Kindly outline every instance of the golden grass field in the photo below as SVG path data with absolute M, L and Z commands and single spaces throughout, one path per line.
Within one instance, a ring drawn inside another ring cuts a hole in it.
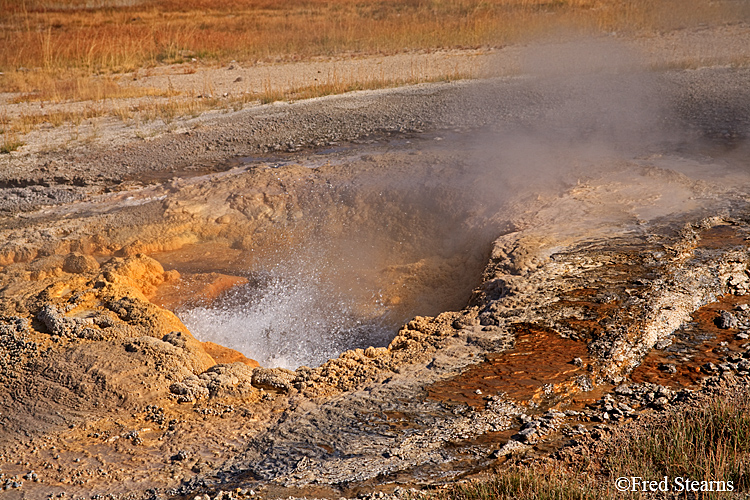
M 745 2 L 720 2 L 693 0 L 311 0 L 288 2 L 265 0 L 33 0 L 0 0 L 2 30 L 0 34 L 0 90 L 28 93 L 27 99 L 57 100 L 126 97 L 128 92 L 109 79 L 90 80 L 91 75 L 108 75 L 194 59 L 220 63 L 232 60 L 247 62 L 303 60 L 318 56 L 339 56 L 349 54 L 390 54 L 405 51 L 445 48 L 494 47 L 531 39 L 542 33 L 561 28 L 589 33 L 644 30 L 667 30 L 701 21 L 720 22 L 735 19 Z
M 0 109 L 0 128 L 3 134 L 3 148 L 19 147 L 21 136 L 43 124 L 75 124 L 100 116 L 114 116 L 126 121 L 136 115 L 145 120 L 199 114 L 217 103 L 211 100 L 195 101 L 185 92 L 162 85 L 153 87 L 124 83 L 121 75 L 178 64 L 187 72 L 237 61 L 245 66 L 336 58 L 390 55 L 418 51 L 493 48 L 528 42 L 550 33 L 598 34 L 615 32 L 626 35 L 659 33 L 700 24 L 718 25 L 750 18 L 750 2 L 733 0 L 309 0 L 283 2 L 275 0 L 15 0 L 0 0 L 0 93 L 6 93 L 5 103 L 54 103 L 87 102 L 85 109 L 67 110 L 47 108 L 12 116 Z M 428 76 L 409 75 L 384 77 L 349 75 L 302 87 L 270 81 L 262 91 L 221 102 L 233 109 L 254 102 L 304 98 L 348 91 L 475 76 L 457 71 L 439 71 Z M 137 105 L 111 105 L 113 99 L 156 98 Z

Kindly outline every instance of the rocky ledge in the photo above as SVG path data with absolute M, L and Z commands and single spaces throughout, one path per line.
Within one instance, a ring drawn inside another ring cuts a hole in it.
M 0 284 L 0 476 L 4 488 L 26 498 L 56 496 L 134 498 L 176 497 L 205 498 L 367 495 L 453 481 L 511 458 L 534 457 L 605 435 L 615 425 L 686 403 L 713 387 L 747 384 L 750 233 L 746 162 L 735 139 L 746 132 L 742 114 L 730 143 L 713 141 L 714 119 L 686 134 L 707 141 L 677 149 L 672 141 L 653 143 L 636 155 L 613 148 L 576 148 L 569 163 L 546 150 L 512 148 L 531 139 L 514 135 L 497 154 L 565 165 L 564 173 L 534 170 L 544 186 L 517 183 L 529 173 L 498 171 L 491 154 L 476 149 L 463 131 L 437 127 L 418 144 L 387 142 L 327 153 L 338 164 L 321 163 L 312 152 L 295 158 L 299 165 L 260 161 L 233 167 L 222 173 L 85 196 L 82 201 L 3 218 Z M 254 251 L 273 251 L 314 235 L 338 236 L 352 219 L 369 229 L 391 228 L 403 260 L 380 270 L 384 302 L 408 312 L 410 298 L 464 273 L 445 269 L 481 270 L 461 306 L 447 291 L 435 313 L 404 321 L 386 345 L 352 348 L 315 367 L 263 368 L 236 351 L 198 340 L 165 304 L 180 295 L 211 297 L 251 278 L 230 275 L 229 261 Z M 568 133 L 557 135 L 533 135 L 560 147 L 573 139 Z M 447 240 L 452 253 L 423 251 Z M 544 117 L 552 98 L 533 112 Z M 443 223 L 435 238 L 419 239 Z M 172 270 L 166 262 L 180 262 L 184 271 Z M 217 265 L 206 270 L 207 251 Z M 507 119 L 497 129 L 508 133 Z M 748 104 L 740 95 L 737 110 Z

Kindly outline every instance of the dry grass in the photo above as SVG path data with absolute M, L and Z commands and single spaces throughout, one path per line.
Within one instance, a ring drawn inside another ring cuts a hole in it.
M 13 103 L 38 101 L 55 103 L 71 101 L 102 101 L 108 99 L 154 96 L 168 96 L 176 94 L 168 89 L 164 90 L 145 87 L 121 86 L 115 78 L 107 76 L 98 76 L 82 75 L 63 77 L 56 77 L 52 74 L 41 71 L 29 72 L 16 72 L 9 72 L 3 81 L 10 88 L 17 90 L 24 89 L 27 90 L 11 100 Z
M 3 133 L 3 139 L 0 143 L 0 154 L 8 154 L 22 147 L 25 143 L 19 140 L 16 135 L 11 133 L 7 134 Z
M 615 448 L 608 461 L 614 477 L 625 476 L 635 476 L 659 478 L 666 476 L 670 478 L 683 477 L 698 481 L 731 481 L 735 491 L 745 493 L 750 490 L 750 397 L 746 394 L 741 394 L 731 399 L 719 399 L 703 406 L 675 414 L 658 425 L 633 436 L 624 446 Z M 734 494 L 727 492 L 714 492 L 704 496 L 708 498 L 733 498 Z
M 722 3 L 705 0 L 446 0 L 304 0 L 300 2 L 281 2 L 270 0 L 236 0 L 221 2 L 210 0 L 57 0 L 0 0 L 0 11 L 6 12 L 0 33 L 0 71 L 7 73 L 1 85 L 7 89 L 23 91 L 26 78 L 15 73 L 22 67 L 36 69 L 55 75 L 75 70 L 85 75 L 125 72 L 160 63 L 180 63 L 195 57 L 204 60 L 294 60 L 346 53 L 389 53 L 418 49 L 495 46 L 526 39 L 562 26 L 587 32 L 673 28 L 700 20 L 718 22 L 736 19 L 745 2 Z
M 418 500 L 566 500 L 644 498 L 688 498 L 717 499 L 746 497 L 750 489 L 750 395 L 739 393 L 731 396 L 725 396 L 689 409 L 671 413 L 659 421 L 655 421 L 608 443 L 603 456 L 578 456 L 576 463 L 560 463 L 555 466 L 525 467 L 513 467 L 499 472 L 489 480 L 455 484 L 444 490 L 417 496 Z M 641 492 L 617 492 L 615 480 L 620 477 L 639 477 L 648 480 L 662 480 L 663 476 L 668 476 L 671 486 L 678 477 L 701 481 L 731 481 L 734 491 L 715 491 L 721 488 L 717 485 L 713 486 L 714 491 L 699 492 L 692 496 L 679 492 L 678 486 L 669 494 L 653 497 Z
M 364 79 L 354 80 L 333 75 L 324 81 L 314 85 L 299 87 L 287 91 L 275 90 L 271 82 L 264 84 L 264 91 L 256 96 L 261 103 L 268 103 L 276 101 L 291 101 L 344 93 L 353 91 L 391 88 L 405 85 L 432 82 L 458 80 L 471 77 L 472 76 L 456 71 L 436 77 L 424 77 L 414 74 L 398 78 L 372 77 Z
M 0 115 L 0 134 L 3 138 L 0 142 L 0 154 L 7 154 L 18 149 L 25 144 L 18 138 L 18 132 L 13 128 L 9 119 L 5 115 Z
M 136 124 L 160 120 L 166 125 L 171 125 L 176 118 L 189 117 L 196 117 L 209 110 L 237 111 L 250 103 L 266 104 L 278 101 L 291 101 L 313 98 L 359 90 L 367 90 L 389 88 L 410 84 L 456 80 L 470 76 L 454 71 L 449 74 L 432 78 L 413 75 L 402 78 L 392 79 L 376 77 L 355 81 L 334 76 L 314 85 L 297 87 L 282 91 L 270 82 L 264 83 L 264 91 L 257 93 L 245 93 L 238 95 L 223 97 L 214 97 L 210 89 L 204 92 L 205 97 L 187 97 L 170 94 L 168 99 L 152 99 L 142 100 L 137 104 L 110 107 L 94 102 L 87 105 L 81 111 L 61 111 L 37 113 L 23 113 L 15 119 L 4 118 L 0 123 L 0 127 L 15 135 L 26 134 L 42 125 L 57 127 L 67 124 L 77 126 L 88 120 L 108 116 L 114 116 L 124 122 Z
M 445 490 L 415 498 L 421 500 L 593 500 L 613 498 L 604 491 L 597 488 L 594 481 L 584 476 L 575 477 L 568 473 L 556 469 L 535 470 L 527 468 L 520 467 L 507 470 L 486 481 L 478 481 L 453 485 Z
M 152 96 L 175 97 L 174 91 L 120 85 L 116 75 L 168 63 L 225 63 L 232 59 L 243 62 L 308 60 L 315 57 L 354 54 L 390 54 L 404 51 L 497 46 L 527 40 L 555 30 L 592 33 L 616 31 L 663 30 L 702 22 L 715 23 L 747 18 L 750 2 L 698 0 L 307 0 L 292 2 L 269 0 L 17 0 L 0 0 L 0 91 L 19 93 L 14 102 L 103 101 L 107 99 Z M 366 81 L 336 81 L 286 92 L 276 90 L 271 82 L 257 99 L 263 102 L 328 94 L 363 88 L 379 88 L 420 80 L 409 76 L 400 81 L 373 78 Z M 186 103 L 182 99 L 140 110 L 118 107 L 113 114 L 125 120 L 161 107 L 180 113 L 201 113 L 207 101 Z M 35 122 L 57 123 L 61 120 L 81 120 L 97 115 L 97 107 L 83 112 L 81 117 L 66 116 L 62 112 L 22 118 L 12 129 L 24 131 Z M 185 65 L 185 72 L 195 71 L 194 65 Z M 160 115 L 170 121 L 169 113 Z
M 58 127 L 67 123 L 75 126 L 79 126 L 85 121 L 105 116 L 110 113 L 103 107 L 101 106 L 90 105 L 79 111 L 60 111 L 48 113 L 36 113 L 22 114 L 17 118 L 9 122 L 8 128 L 11 134 L 26 134 L 30 132 L 41 125 L 50 125 L 54 127 Z

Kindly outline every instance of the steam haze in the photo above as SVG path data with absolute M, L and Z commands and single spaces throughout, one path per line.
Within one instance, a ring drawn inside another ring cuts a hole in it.
M 266 365 L 293 368 L 303 364 L 317 365 L 347 349 L 387 345 L 401 324 L 416 315 L 431 315 L 464 307 L 481 278 L 493 239 L 511 229 L 512 203 L 544 193 L 555 196 L 585 177 L 604 174 L 614 166 L 655 155 L 670 154 L 691 138 L 660 91 L 659 77 L 642 66 L 637 55 L 609 38 L 530 46 L 522 57 L 524 76 L 462 86 L 453 110 L 444 117 L 447 123 L 471 123 L 471 109 L 494 110 L 494 118 L 476 124 L 469 132 L 445 130 L 413 139 L 412 144 L 374 147 L 374 152 L 340 165 L 318 168 L 321 179 L 330 179 L 314 188 L 302 184 L 289 187 L 304 214 L 300 222 L 288 226 L 287 231 L 296 234 L 300 245 L 271 253 L 271 258 L 248 269 L 253 285 L 232 291 L 214 304 L 181 312 L 181 318 L 201 340 L 211 340 L 236 349 Z M 661 165 L 680 170 L 682 162 Z

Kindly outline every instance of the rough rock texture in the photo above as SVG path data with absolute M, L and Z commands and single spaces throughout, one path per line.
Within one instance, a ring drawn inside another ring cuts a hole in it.
M 236 487 L 269 488 L 320 487 L 333 494 L 353 485 L 401 480 L 430 485 L 488 466 L 504 455 L 530 453 L 561 432 L 605 432 L 591 425 L 625 419 L 687 399 L 689 393 L 660 384 L 627 381 L 655 349 L 665 349 L 704 307 L 730 296 L 747 305 L 749 216 L 746 144 L 750 99 L 746 69 L 720 68 L 658 74 L 653 87 L 666 112 L 643 120 L 640 111 L 616 123 L 605 98 L 590 117 L 575 81 L 520 79 L 437 86 L 264 109 L 189 136 L 166 137 L 151 144 L 92 154 L 80 168 L 104 164 L 102 184 L 123 191 L 102 194 L 83 181 L 81 201 L 0 220 L 0 422 L 0 468 L 16 482 L 33 469 L 42 483 L 26 480 L 23 492 L 86 494 L 194 494 Z M 379 286 L 378 302 L 360 301 L 358 314 L 388 309 L 385 319 L 398 326 L 381 346 L 358 345 L 315 367 L 287 370 L 217 362 L 174 314 L 150 301 L 187 283 L 193 275 L 237 273 L 262 257 L 294 249 L 287 262 L 304 262 L 298 242 L 329 243 L 336 267 L 370 262 L 360 277 Z M 262 151 L 288 135 L 293 146 L 377 134 L 395 141 L 344 146 L 341 150 L 274 157 L 266 161 L 239 160 L 215 175 L 157 182 L 151 162 L 180 170 L 194 151 L 227 136 L 222 155 Z M 730 348 L 699 373 L 734 380 L 747 376 L 745 355 Z M 553 376 L 538 378 L 514 356 L 545 340 Z M 114 181 L 126 162 L 153 184 L 128 190 Z M 747 318 L 735 310 L 735 321 L 710 316 L 737 344 Z M 508 365 L 521 373 L 504 388 L 483 381 L 483 375 L 503 376 Z M 368 244 L 346 246 L 353 226 Z M 609 89 L 620 79 L 610 75 L 590 87 Z M 666 124 L 675 129 L 676 137 L 655 134 Z M 710 107 L 731 95 L 717 116 Z M 15 204 L 16 213 L 41 205 Z M 594 390 L 605 393 L 581 404 Z
M 20 308 L 32 316 L 33 330 L 27 320 L 15 319 L 15 332 L 9 340 L 26 331 L 22 338 L 35 339 L 19 343 L 27 350 L 34 346 L 37 356 L 21 355 L 16 347 L 4 348 L 4 360 L 15 360 L 13 383 L 6 385 L 8 392 L 2 403 L 6 429 L 31 435 L 65 424 L 74 423 L 109 410 L 132 407 L 157 394 L 166 394 L 170 381 L 184 378 L 191 373 L 201 373 L 215 363 L 172 313 L 156 307 L 147 301 L 143 293 L 159 281 L 163 271 L 158 263 L 143 256 L 124 259 L 114 258 L 101 266 L 90 266 L 88 271 L 75 273 L 79 278 L 71 282 L 62 274 L 40 289 L 34 287 L 25 295 L 15 295 Z M 181 342 L 177 346 L 170 342 L 174 337 L 179 332 Z M 14 439 L 11 432 L 4 435 L 4 439 Z

